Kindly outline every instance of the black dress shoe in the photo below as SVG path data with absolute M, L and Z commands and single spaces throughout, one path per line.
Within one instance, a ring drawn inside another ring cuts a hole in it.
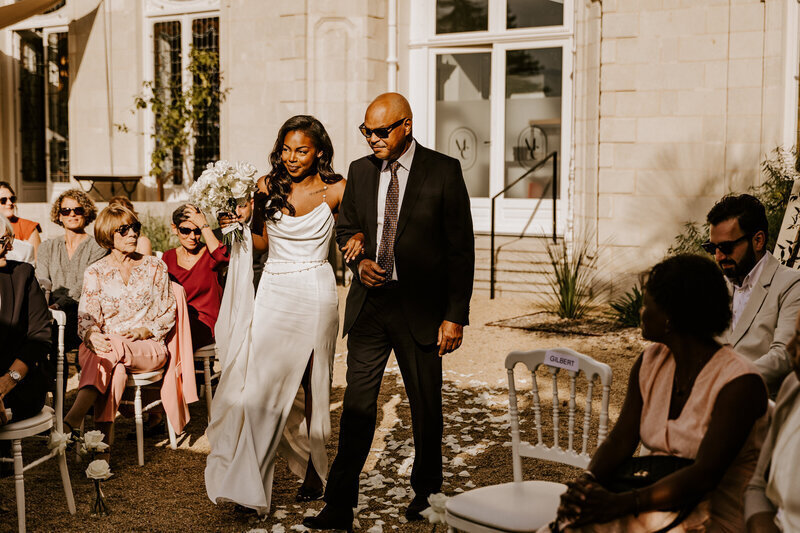
M 427 500 L 428 495 L 416 495 L 412 500 L 405 512 L 405 516 L 408 521 L 420 521 L 425 519 L 421 514 L 421 512 L 430 506 Z
M 345 507 L 335 507 L 327 504 L 316 516 L 310 516 L 303 519 L 303 525 L 310 529 L 335 530 L 344 530 L 349 532 L 353 532 L 353 513 L 351 508 Z

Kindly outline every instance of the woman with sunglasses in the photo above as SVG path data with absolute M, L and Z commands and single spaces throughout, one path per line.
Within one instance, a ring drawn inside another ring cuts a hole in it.
M 41 226 L 37 222 L 21 218 L 16 215 L 16 211 L 17 197 L 12 187 L 8 182 L 0 181 L 0 214 L 4 215 L 9 221 L 14 229 L 15 235 L 15 240 L 29 243 L 33 248 L 34 259 L 37 255 L 39 246 L 41 242 L 40 234 L 41 232 Z
M 152 248 L 152 243 L 148 236 L 143 233 L 139 235 L 137 243 L 137 251 L 143 255 L 154 255 Z M 114 205 L 119 205 L 128 209 L 138 217 L 138 213 L 135 209 L 133 204 L 130 199 L 124 196 L 113 196 L 109 202 L 109 206 Z
M 82 369 L 78 395 L 72 407 L 63 420 L 68 433 L 80 425 L 89 409 L 94 405 L 94 419 L 99 429 L 105 433 L 108 443 L 113 445 L 113 421 L 127 381 L 127 371 L 146 372 L 162 368 L 168 360 L 165 338 L 176 322 L 176 306 L 166 266 L 160 259 L 135 252 L 142 226 L 132 211 L 120 206 L 109 206 L 100 213 L 95 224 L 95 238 L 100 245 L 110 251 L 109 255 L 86 268 L 78 316 L 78 332 L 82 340 L 79 350 L 79 357 Z
M 50 291 L 49 303 L 52 308 L 64 311 L 67 316 L 67 326 L 65 334 L 65 346 L 67 350 L 77 348 L 81 341 L 77 334 L 78 304 L 80 300 L 83 286 L 84 273 L 87 267 L 107 255 L 108 251 L 97 244 L 94 238 L 86 232 L 86 227 L 94 221 L 97 215 L 96 206 L 86 193 L 76 188 L 62 192 L 51 207 L 50 220 L 65 229 L 63 236 L 46 240 L 39 248 L 36 270 L 36 275 L 43 287 Z
M 189 315 L 192 343 L 194 350 L 214 343 L 214 330 L 222 297 L 221 273 L 229 263 L 228 248 L 220 243 L 203 214 L 194 205 L 186 204 L 180 206 L 173 212 L 171 229 L 178 239 L 181 246 L 164 252 L 162 259 L 166 264 L 171 279 L 182 285 L 185 290 Z

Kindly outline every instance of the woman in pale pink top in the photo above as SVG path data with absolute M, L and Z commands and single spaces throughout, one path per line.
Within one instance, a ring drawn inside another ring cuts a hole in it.
M 644 305 L 641 313 L 643 337 L 655 343 L 648 347 L 632 368 L 626 397 L 618 420 L 609 436 L 597 450 L 586 473 L 573 483 L 563 497 L 558 516 L 562 524 L 572 524 L 567 530 L 599 531 L 652 532 L 668 526 L 677 515 L 675 511 L 702 501 L 686 519 L 671 531 L 744 531 L 742 500 L 745 486 L 753 472 L 766 428 L 767 391 L 755 367 L 727 346 L 722 346 L 713 339 L 727 327 L 731 317 L 728 292 L 721 272 L 711 260 L 698 256 L 683 255 L 670 258 L 652 268 L 645 285 Z M 694 460 L 690 464 L 641 489 L 614 494 L 604 488 L 623 464 L 633 456 L 640 441 L 655 455 L 668 455 Z
M 165 338 L 175 324 L 176 304 L 170 285 L 166 265 L 155 257 L 136 253 L 137 240 L 142 227 L 133 212 L 123 206 L 109 206 L 99 214 L 95 223 L 95 237 L 98 244 L 112 251 L 109 255 L 88 267 L 85 272 L 83 290 L 78 312 L 78 332 L 83 342 L 79 349 L 79 358 L 82 370 L 77 399 L 63 420 L 69 431 L 79 426 L 90 407 L 94 404 L 94 419 L 112 444 L 112 424 L 125 387 L 127 371 L 144 372 L 162 368 L 168 360 Z

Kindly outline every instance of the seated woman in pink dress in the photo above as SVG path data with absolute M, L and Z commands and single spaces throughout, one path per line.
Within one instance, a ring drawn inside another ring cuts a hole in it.
M 712 260 L 699 256 L 682 255 L 669 258 L 652 268 L 644 288 L 644 303 L 641 313 L 643 338 L 654 342 L 632 366 L 626 397 L 619 418 L 609 436 L 597 450 L 585 474 L 569 485 L 559 507 L 559 522 L 569 531 L 655 532 L 666 528 L 670 531 L 707 531 L 740 532 L 745 530 L 742 502 L 745 487 L 753 473 L 766 429 L 767 393 L 764 383 L 754 366 L 731 349 L 716 342 L 715 337 L 726 329 L 731 319 L 729 294 L 721 272 Z M 619 479 L 618 474 L 632 458 L 640 442 L 655 455 L 679 457 L 687 460 L 662 478 L 640 488 L 614 492 L 606 489 Z M 686 516 L 679 524 L 673 524 L 680 509 Z
M 194 206 L 188 204 L 177 207 L 172 216 L 172 231 L 179 239 L 180 247 L 164 252 L 162 260 L 166 263 L 170 278 L 183 286 L 186 294 L 193 349 L 196 350 L 214 343 L 214 328 L 218 317 L 222 293 L 220 281 L 221 272 L 229 264 L 229 255 L 227 247 L 221 244 L 209 226 L 204 215 Z
M 100 430 L 104 432 L 109 444 L 113 444 L 113 423 L 125 386 L 128 372 L 145 372 L 163 368 L 169 358 L 164 340 L 176 322 L 176 303 L 171 289 L 166 265 L 155 256 L 144 256 L 136 252 L 137 240 L 141 230 L 141 224 L 130 210 L 121 206 L 109 206 L 99 214 L 95 223 L 95 238 L 98 244 L 112 251 L 109 255 L 86 268 L 78 315 L 78 333 L 83 341 L 79 349 L 79 358 L 82 369 L 78 395 L 72 407 L 64 419 L 67 432 L 79 426 L 88 411 L 94 405 L 94 418 Z

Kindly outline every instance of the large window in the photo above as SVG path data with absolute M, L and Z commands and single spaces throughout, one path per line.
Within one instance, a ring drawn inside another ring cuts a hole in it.
M 412 48 L 421 52 L 412 51 L 412 91 L 427 95 L 428 141 L 438 150 L 459 160 L 472 202 L 474 220 L 477 231 L 487 231 L 490 226 L 490 198 L 498 195 L 495 205 L 498 232 L 549 233 L 552 229 L 554 196 L 557 204 L 557 218 L 562 214 L 560 199 L 566 195 L 567 187 L 562 178 L 569 166 L 571 95 L 572 0 L 414 0 L 415 9 L 431 17 L 431 23 L 417 25 L 412 31 Z M 554 151 L 559 157 L 554 168 Z M 424 90 L 415 84 L 426 84 Z
M 197 76 L 193 77 L 190 71 L 192 50 L 219 53 L 219 17 L 182 17 L 178 20 L 156 21 L 153 25 L 153 58 L 155 90 L 159 92 L 163 101 L 167 103 L 176 98 L 191 84 L 198 82 Z M 165 162 L 163 167 L 166 174 L 171 175 L 173 183 L 182 184 L 186 179 L 190 181 L 199 176 L 208 163 L 220 159 L 219 115 L 220 103 L 218 98 L 213 98 L 208 102 L 202 103 L 205 110 L 205 118 L 197 126 L 197 131 L 193 137 L 188 161 L 184 161 L 184 157 L 179 149 L 175 149 Z M 216 88 L 219 88 L 219 69 L 218 64 L 211 72 L 207 72 Z
M 26 184 L 45 183 L 48 177 L 54 182 L 69 182 L 68 80 L 68 34 L 64 32 L 45 33 L 40 30 L 25 30 L 17 32 L 20 46 L 19 78 L 20 157 L 21 179 Z

